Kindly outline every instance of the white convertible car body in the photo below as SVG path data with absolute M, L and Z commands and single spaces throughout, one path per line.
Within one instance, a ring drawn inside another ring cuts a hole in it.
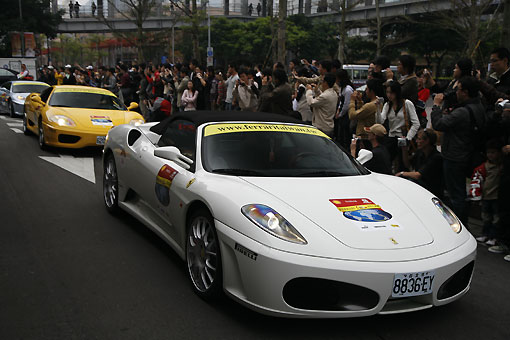
M 253 309 L 266 314 L 299 317 L 348 317 L 413 311 L 446 304 L 460 298 L 469 290 L 476 254 L 476 241 L 446 206 L 425 189 L 405 179 L 370 172 L 342 151 L 326 136 L 312 127 L 298 124 L 289 118 L 265 114 L 195 112 L 174 115 L 167 122 L 117 126 L 109 132 L 104 151 L 104 195 L 107 208 L 113 211 L 117 206 L 134 216 L 164 239 L 186 261 L 193 289 L 205 298 L 218 283 L 227 294 Z M 324 145 L 326 156 L 315 156 L 314 151 L 294 152 L 291 144 L 294 140 L 305 145 Z M 338 173 L 321 171 L 336 164 L 331 152 L 343 159 Z M 249 169 L 239 167 L 229 155 L 246 159 L 244 164 L 256 164 Z M 267 174 L 260 171 L 259 163 L 269 163 Z M 287 153 L 291 155 L 277 167 L 278 158 Z M 272 137 L 265 143 L 265 133 Z M 288 175 L 281 167 L 290 169 Z M 314 164 L 323 164 L 318 170 Z

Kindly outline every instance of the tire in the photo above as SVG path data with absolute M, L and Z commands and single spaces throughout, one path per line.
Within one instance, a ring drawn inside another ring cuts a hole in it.
M 209 211 L 205 209 L 199 209 L 193 213 L 189 220 L 187 228 L 186 247 L 186 261 L 188 276 L 191 282 L 194 292 L 200 297 L 206 300 L 211 300 L 220 297 L 222 293 L 222 268 L 219 241 L 214 225 L 213 219 Z
M 38 121 L 38 131 L 39 133 L 38 138 L 39 146 L 41 150 L 45 150 L 47 147 L 45 140 L 44 131 L 42 122 L 42 118 L 40 117 Z
M 119 209 L 118 204 L 118 175 L 116 169 L 116 165 L 115 160 L 113 154 L 108 153 L 105 158 L 103 169 L 103 197 L 106 209 L 110 213 L 114 214 L 118 213 Z
M 14 109 L 14 106 L 11 100 L 10 105 L 10 116 L 11 118 L 15 118 L 16 116 Z
M 26 113 L 24 113 L 22 118 L 23 126 L 23 134 L 27 136 L 31 134 L 30 130 L 28 128 L 28 123 L 26 115 Z

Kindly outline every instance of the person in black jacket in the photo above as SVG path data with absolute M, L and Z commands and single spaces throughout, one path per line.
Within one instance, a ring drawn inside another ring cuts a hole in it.
M 261 112 L 267 112 L 293 116 L 292 95 L 292 88 L 288 83 L 287 75 L 284 70 L 277 68 L 272 72 L 274 85 L 269 83 L 267 75 L 262 79 L 262 88 L 258 111 Z
M 497 90 L 506 94 L 510 94 L 510 51 L 507 49 L 502 47 L 494 50 L 491 54 L 490 59 L 490 66 L 493 73 L 490 74 L 488 81 L 489 84 L 493 86 Z
M 449 194 L 452 209 L 457 215 L 463 223 L 467 225 L 467 214 L 465 202 L 466 196 L 466 175 L 469 170 L 471 159 L 475 151 L 475 137 L 474 126 L 483 131 L 485 124 L 485 110 L 479 97 L 480 83 L 473 77 L 464 77 L 458 80 L 456 94 L 459 104 L 450 112 L 441 108 L 445 95 L 437 94 L 434 100 L 434 104 L 431 115 L 432 126 L 435 130 L 443 132 L 441 148 L 443 159 L 443 172 L 446 188 Z

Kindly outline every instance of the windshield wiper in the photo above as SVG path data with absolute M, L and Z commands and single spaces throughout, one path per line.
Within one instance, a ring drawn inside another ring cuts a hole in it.
M 326 177 L 330 176 L 332 177 L 343 176 L 347 176 L 348 174 L 337 171 L 329 171 L 323 170 L 321 171 L 317 171 L 302 173 L 297 175 L 297 176 L 302 177 L 315 177 L 313 176 L 322 177 Z
M 243 176 L 244 175 L 263 176 L 265 175 L 261 172 L 253 170 L 245 169 L 225 168 L 227 169 L 213 169 L 212 172 L 215 173 Z
M 53 107 L 71 107 L 73 106 L 65 105 L 50 105 Z

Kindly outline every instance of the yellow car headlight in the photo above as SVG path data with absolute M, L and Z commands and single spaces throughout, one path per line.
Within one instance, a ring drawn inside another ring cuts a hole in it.
M 20 96 L 15 97 L 19 100 L 25 100 L 25 97 L 21 96 Z
M 143 119 L 136 118 L 138 119 L 134 119 L 129 122 L 129 124 L 136 126 L 139 126 L 145 123 Z
M 52 115 L 54 116 L 49 116 L 49 121 L 57 124 L 60 126 L 76 126 L 75 122 L 70 118 L 66 116 L 62 115 Z

